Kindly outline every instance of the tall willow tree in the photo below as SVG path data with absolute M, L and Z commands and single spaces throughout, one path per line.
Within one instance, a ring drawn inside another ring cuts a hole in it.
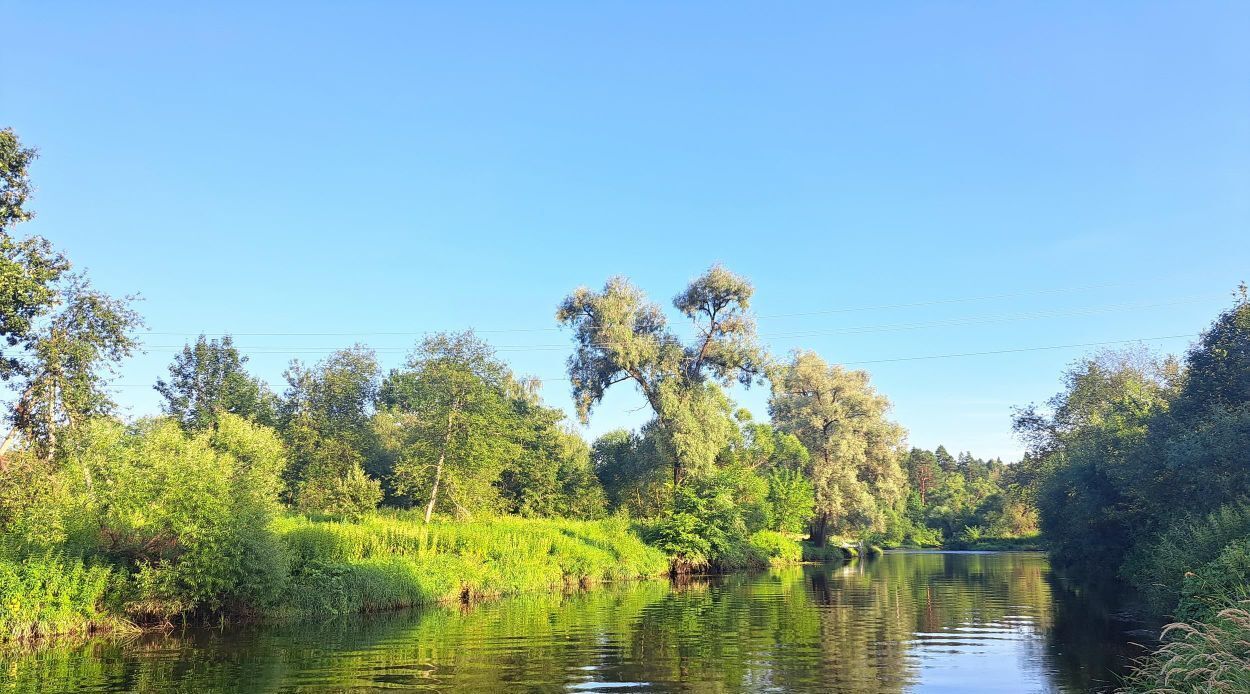
M 757 343 L 754 320 L 748 312 L 753 289 L 746 279 L 715 265 L 674 298 L 673 305 L 694 324 L 696 339 L 684 345 L 670 329 L 662 310 L 624 277 L 611 278 L 598 293 L 582 286 L 565 299 L 556 314 L 560 323 L 573 329 L 577 352 L 569 359 L 568 368 L 580 419 L 584 422 L 612 385 L 631 381 L 646 399 L 672 449 L 672 481 L 679 486 L 687 473 L 711 468 L 734 428 L 720 417 L 709 416 L 720 408 L 723 395 L 715 385 L 737 382 L 749 386 L 761 376 L 765 358 Z
M 883 530 L 887 510 L 904 498 L 906 491 L 906 477 L 901 465 L 904 430 L 886 418 L 890 403 L 870 385 L 868 373 L 861 371 L 849 371 L 827 363 L 814 353 L 799 351 L 789 364 L 778 367 L 772 377 L 770 409 L 775 425 L 798 438 L 810 453 L 809 475 L 815 488 L 816 506 L 809 533 L 816 544 L 823 544 L 831 533 L 863 533 Z

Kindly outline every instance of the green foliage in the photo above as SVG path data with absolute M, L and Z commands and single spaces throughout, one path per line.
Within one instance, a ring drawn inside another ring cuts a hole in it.
M 419 515 L 404 512 L 370 515 L 357 522 L 319 522 L 297 517 L 281 518 L 274 527 L 293 557 L 292 578 L 281 609 L 301 613 L 342 613 L 383 610 L 414 605 L 548 590 L 561 587 L 661 575 L 669 568 L 665 556 L 631 534 L 624 520 L 584 521 L 503 518 L 485 521 L 424 523 Z
M 1145 512 L 1147 505 L 1135 501 L 1143 467 L 1152 465 L 1143 447 L 1152 420 L 1166 410 L 1179 376 L 1174 363 L 1157 361 L 1135 352 L 1118 353 L 1108 352 L 1081 361 L 1065 375 L 1066 390 L 1052 398 L 1046 415 L 1031 407 L 1017 413 L 1015 426 L 1031 447 L 1031 453 L 1042 460 L 1036 497 L 1041 527 L 1056 566 L 1083 577 L 1113 576 L 1142 532 L 1158 520 Z M 1176 507 L 1165 510 L 1172 515 Z
M 32 188 L 28 176 L 29 165 L 37 156 L 35 149 L 23 147 L 11 128 L 0 129 L 0 382 L 29 373 L 21 352 L 32 347 L 36 339 L 35 322 L 54 307 L 58 299 L 57 282 L 71 266 L 64 256 L 54 251 L 50 243 L 41 237 L 16 239 L 9 231 L 16 224 L 30 219 L 34 215 L 24 206 Z
M 800 533 L 812 517 L 815 506 L 815 494 L 814 487 L 800 471 L 784 468 L 779 468 L 770 472 L 767 477 L 768 491 L 768 527 L 773 530 L 785 533 Z
M 1218 556 L 1191 573 L 1186 573 L 1176 614 L 1178 620 L 1188 622 L 1209 622 L 1214 620 L 1218 612 L 1230 606 L 1250 602 L 1250 534 L 1245 538 L 1234 541 L 1224 547 Z
M 706 386 L 737 382 L 748 386 L 759 377 L 766 358 L 756 342 L 754 321 L 748 312 L 753 289 L 745 279 L 715 265 L 674 299 L 674 306 L 693 322 L 698 339 L 685 346 L 668 326 L 663 311 L 623 277 L 610 278 L 600 293 L 581 287 L 565 299 L 557 312 L 557 320 L 575 330 L 576 351 L 569 361 L 569 374 L 580 417 L 584 422 L 612 384 L 631 380 L 648 401 L 671 452 L 672 480 L 679 486 L 687 469 L 697 472 L 709 469 L 727 441 L 727 428 L 715 412 L 722 405 L 715 390 Z
M 1172 614 L 1186 587 L 1186 577 L 1217 559 L 1226 548 L 1240 539 L 1250 537 L 1250 503 L 1240 502 L 1223 507 L 1203 517 L 1179 519 L 1157 537 L 1141 544 L 1130 554 L 1122 570 L 1123 577 L 1138 589 L 1153 611 L 1158 614 Z M 1190 594 L 1190 601 L 1201 600 L 1202 596 Z
M 645 540 L 675 558 L 675 567 L 680 571 L 697 571 L 711 568 L 722 571 L 758 566 L 765 562 L 749 543 L 749 535 L 763 529 L 767 519 L 766 503 L 767 483 L 749 470 L 735 466 L 718 470 L 713 473 L 689 480 L 686 484 L 670 489 L 673 505 L 670 511 L 643 524 Z
M 189 436 L 171 419 L 146 422 L 134 431 L 126 431 L 117 423 L 101 419 L 89 423 L 67 452 L 65 471 L 83 474 L 82 494 L 99 529 L 95 555 L 136 573 L 137 587 L 130 609 L 140 617 L 160 617 L 201 609 L 247 611 L 261 608 L 276 596 L 286 572 L 282 552 L 266 526 L 276 507 L 276 491 L 283 462 L 280 443 L 272 432 L 229 414 L 222 416 L 216 440 L 209 433 Z
M 470 332 L 457 334 L 436 334 L 423 341 L 401 370 L 392 371 L 382 386 L 381 401 L 391 415 L 398 417 L 404 432 L 392 477 L 397 492 L 415 503 L 424 504 L 427 522 L 435 510 L 467 516 L 497 507 L 495 484 L 506 462 L 520 455 L 522 448 L 516 435 L 520 422 L 508 392 L 516 385 L 506 367 L 494 357 L 492 349 Z
M 169 367 L 170 381 L 158 380 L 155 389 L 164 397 L 163 410 L 178 420 L 188 429 L 197 430 L 213 425 L 220 413 L 230 413 L 267 425 L 273 425 L 276 420 L 277 399 L 264 384 L 247 374 L 244 368 L 247 358 L 236 349 L 230 334 L 218 339 L 209 340 L 201 333 L 194 346 L 186 345 Z
M 832 533 L 863 535 L 884 530 L 887 509 L 902 501 L 906 494 L 906 477 L 900 465 L 903 429 L 886 418 L 890 402 L 871 387 L 867 372 L 847 371 L 836 365 L 829 365 L 815 353 L 798 351 L 788 365 L 778 368 L 772 376 L 772 396 L 768 405 L 777 427 L 796 436 L 811 454 L 808 473 L 815 490 L 815 517 L 810 533 L 818 545 Z
M 111 569 L 103 566 L 86 566 L 80 559 L 67 559 L 50 553 L 26 558 L 18 562 L 0 557 L 0 642 L 41 637 L 60 634 L 83 634 L 100 628 L 118 626 L 117 619 L 106 611 L 105 599 L 111 585 Z
M 752 548 L 772 565 L 781 565 L 797 563 L 803 560 L 803 549 L 800 543 L 785 533 L 768 530 L 763 530 L 750 535 L 749 542 Z
M 303 511 L 350 518 L 358 518 L 377 508 L 384 495 L 380 483 L 366 474 L 357 464 L 342 474 L 315 474 L 300 483 L 295 505 Z
M 348 478 L 378 454 L 377 434 L 371 420 L 378 391 L 378 369 L 376 354 L 357 345 L 352 349 L 339 350 L 310 368 L 295 360 L 285 374 L 288 387 L 280 408 L 281 429 L 289 452 L 290 463 L 286 471 L 286 500 L 299 503 L 301 491 L 310 488 L 304 503 L 340 498 L 333 490 L 343 490 Z
M 46 458 L 52 458 L 57 450 L 58 438 L 91 417 L 110 413 L 114 405 L 105 387 L 117 363 L 132 353 L 138 344 L 130 334 L 143 323 L 130 307 L 131 298 L 116 299 L 92 288 L 83 275 L 67 275 L 58 283 L 55 308 L 30 337 L 28 345 L 29 357 L 19 368 L 24 379 L 11 418 L 13 429 L 0 446 L 0 456 L 11 446 L 15 433 L 20 432 L 26 446 Z

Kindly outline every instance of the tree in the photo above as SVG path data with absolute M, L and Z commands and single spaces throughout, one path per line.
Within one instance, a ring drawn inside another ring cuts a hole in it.
M 943 445 L 939 445 L 934 453 L 935 459 L 941 471 L 945 473 L 950 473 L 955 471 L 957 467 L 957 460 L 948 451 Z
M 391 411 L 403 415 L 404 441 L 394 474 L 397 489 L 413 498 L 421 496 L 427 499 L 424 518 L 427 524 L 440 501 L 462 513 L 470 513 L 469 505 L 483 503 L 506 462 L 520 453 L 513 430 L 518 420 L 507 394 L 511 379 L 507 368 L 495 358 L 491 349 L 471 332 L 455 334 L 436 334 L 424 340 L 409 358 L 404 368 L 390 373 L 382 387 L 381 403 Z
M 1113 576 L 1138 535 L 1153 522 L 1135 491 L 1143 484 L 1142 463 L 1154 468 L 1149 452 L 1143 448 L 1152 420 L 1167 408 L 1180 380 L 1178 365 L 1172 360 L 1158 360 L 1139 350 L 1100 353 L 1077 362 L 1064 376 L 1065 389 L 1050 399 L 1045 409 L 1032 405 L 1017 411 L 1013 426 L 1029 447 L 1030 456 L 1037 460 L 1034 474 L 1040 480 L 1037 501 L 1041 527 L 1056 565 L 1088 577 Z
M 645 427 L 641 435 L 622 429 L 607 432 L 593 443 L 591 453 L 593 468 L 603 488 L 611 509 L 625 509 L 635 517 L 648 517 L 660 513 L 664 508 L 666 473 L 669 464 L 660 457 L 652 431 L 654 426 Z
M 815 518 L 810 528 L 811 539 L 821 546 L 831 532 L 867 532 L 882 529 L 886 517 L 885 510 L 894 506 L 905 497 L 905 476 L 900 465 L 904 429 L 885 419 L 890 403 L 870 386 L 867 372 L 848 371 L 837 365 L 829 365 L 814 353 L 798 351 L 788 365 L 779 367 L 771 380 L 773 390 L 769 405 L 773 420 L 779 428 L 796 436 L 811 454 L 809 475 L 815 489 Z
M 564 426 L 565 415 L 561 410 L 544 406 L 538 397 L 536 380 L 513 385 L 510 398 L 516 423 L 511 432 L 520 448 L 517 455 L 505 463 L 497 485 L 510 512 L 525 516 L 559 516 L 589 518 L 602 514 L 606 501 L 603 489 L 592 469 L 590 448 L 581 437 Z
M 12 226 L 29 219 L 34 215 L 24 207 L 31 190 L 28 173 L 29 165 L 37 155 L 34 149 L 22 147 L 12 128 L 0 129 L 0 381 L 6 381 L 25 372 L 21 354 L 33 346 L 36 336 L 36 320 L 55 307 L 60 297 L 56 284 L 71 266 L 63 255 L 54 251 L 47 240 L 37 236 L 19 240 L 11 235 Z
M 60 289 L 59 307 L 33 339 L 32 355 L 25 367 L 25 383 L 11 416 L 12 427 L 0 447 L 0 456 L 9 449 L 19 433 L 42 457 L 51 458 L 55 455 L 59 431 L 79 424 L 89 417 L 109 412 L 115 406 L 104 388 L 116 364 L 133 352 L 138 343 L 129 333 L 142 324 L 138 314 L 130 308 L 130 298 L 116 299 L 91 288 L 83 276 L 70 276 Z
M 720 449 L 717 433 L 707 431 L 705 414 L 718 403 L 706 386 L 736 382 L 749 386 L 760 376 L 765 357 L 756 342 L 754 322 L 748 311 L 753 289 L 745 279 L 715 265 L 674 298 L 674 306 L 694 323 L 697 339 L 685 346 L 669 328 L 661 310 L 623 277 L 610 278 L 600 293 L 581 287 L 565 299 L 556 315 L 561 324 L 573 328 L 577 348 L 568 365 L 578 412 L 584 423 L 611 385 L 632 381 L 646 399 L 673 448 L 672 481 L 679 486 L 686 472 L 710 469 Z
M 307 510 L 318 510 L 321 503 L 330 498 L 341 499 L 340 488 L 344 480 L 361 478 L 355 472 L 377 448 L 371 419 L 378 390 L 378 367 L 375 353 L 360 346 L 339 350 L 311 368 L 294 360 L 286 373 L 288 388 L 280 408 L 282 430 L 291 458 L 287 472 L 288 498 Z M 373 498 L 372 492 L 351 490 L 350 497 L 365 500 Z
M 936 456 L 933 452 L 917 448 L 912 448 L 907 458 L 907 471 L 912 487 L 918 492 L 920 505 L 925 507 L 927 495 L 934 483 L 939 464 Z
M 201 334 L 193 347 L 187 344 L 169 367 L 170 380 L 158 379 L 155 389 L 165 398 L 164 411 L 178 420 L 187 430 L 199 430 L 211 425 L 223 413 L 234 414 L 267 425 L 273 425 L 276 414 L 276 397 L 258 380 L 250 376 L 243 368 L 247 360 L 234 346 L 231 336 L 226 334 L 221 340 L 209 340 Z

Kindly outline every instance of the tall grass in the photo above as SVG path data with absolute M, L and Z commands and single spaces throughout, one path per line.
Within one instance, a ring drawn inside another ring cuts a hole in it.
M 1194 624 L 1176 623 L 1166 626 L 1162 635 L 1168 642 L 1142 661 L 1138 670 L 1130 676 L 1121 692 L 1177 693 L 1182 692 L 1250 692 L 1250 601 L 1236 606 L 1221 610 L 1211 622 Z
M 126 623 L 110 615 L 104 604 L 112 573 L 108 567 L 87 566 L 77 559 L 66 559 L 51 554 L 42 556 L 29 557 L 21 561 L 0 560 L 0 641 L 38 638 L 56 634 L 83 634 L 105 628 L 116 628 Z
M 501 518 L 476 521 L 423 523 L 419 516 L 402 512 L 372 514 L 357 521 L 318 521 L 299 516 L 281 517 L 272 528 L 289 551 L 293 574 L 278 611 L 301 613 L 337 613 L 377 611 L 438 602 L 473 599 L 588 585 L 600 582 L 663 575 L 668 569 L 668 558 L 633 535 L 624 520 L 584 521 L 545 519 Z

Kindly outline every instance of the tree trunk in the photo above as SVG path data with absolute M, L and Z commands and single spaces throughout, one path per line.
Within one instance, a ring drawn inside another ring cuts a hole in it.
M 436 468 L 436 474 L 430 498 L 424 514 L 424 521 L 427 525 L 430 521 L 434 509 L 441 480 L 441 475 L 445 459 L 445 448 L 440 454 Z
M 813 519 L 809 525 L 809 540 L 815 547 L 824 547 L 828 539 L 828 525 L 829 517 L 827 513 L 820 513 Z
M 447 416 L 447 421 L 443 444 L 436 467 L 436 474 L 429 501 L 424 516 L 424 523 L 429 524 L 435 506 L 446 456 L 446 452 L 449 445 L 452 432 L 453 417 L 458 408 L 454 403 Z

